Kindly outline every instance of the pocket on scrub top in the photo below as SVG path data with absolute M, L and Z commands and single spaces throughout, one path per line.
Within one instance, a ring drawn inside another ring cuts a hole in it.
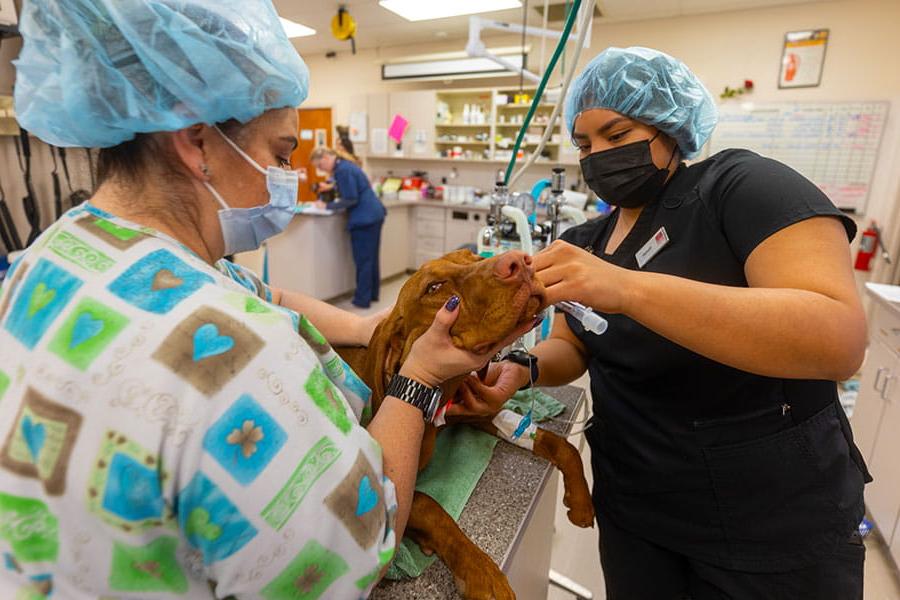
M 773 571 L 796 568 L 833 549 L 838 535 L 846 539 L 847 531 L 840 533 L 843 521 L 839 498 L 850 464 L 849 450 L 841 429 L 834 405 L 830 405 L 806 421 L 758 438 L 729 444 L 704 447 L 703 451 L 717 503 L 723 531 L 734 568 Z

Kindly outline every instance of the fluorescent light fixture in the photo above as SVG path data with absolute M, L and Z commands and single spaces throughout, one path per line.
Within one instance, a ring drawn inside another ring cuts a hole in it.
M 278 17 L 288 38 L 305 37 L 316 34 L 316 30 L 291 20 L 282 17 Z
M 387 63 L 382 65 L 382 80 L 411 79 L 430 80 L 428 79 L 458 79 L 489 76 L 519 75 L 505 69 L 493 61 L 486 58 L 475 58 L 466 56 L 458 57 L 435 55 L 436 59 L 410 60 L 394 63 Z M 512 56 L 504 57 L 520 69 L 524 58 L 520 53 Z
M 522 6 L 520 0 L 446 0 L 442 1 L 430 0 L 379 0 L 379 4 L 383 7 L 410 21 L 419 21 L 474 14 L 507 9 L 518 8 Z

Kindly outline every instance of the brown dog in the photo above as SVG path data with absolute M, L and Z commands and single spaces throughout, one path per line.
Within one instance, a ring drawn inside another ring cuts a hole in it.
M 482 259 L 466 250 L 460 250 L 425 264 L 404 284 L 392 313 L 377 327 L 367 348 L 337 348 L 340 354 L 373 391 L 373 411 L 377 411 L 388 383 L 408 354 L 414 341 L 430 327 L 436 313 L 453 294 L 461 298 L 460 313 L 450 332 L 454 345 L 475 352 L 484 352 L 500 342 L 544 308 L 544 289 L 533 276 L 522 253 L 511 252 L 489 259 Z M 469 540 L 454 521 L 435 501 L 424 494 L 416 491 L 406 533 L 427 553 L 437 553 L 454 575 L 462 596 L 471 599 L 514 599 L 515 595 L 501 571 L 490 558 Z M 562 437 L 539 428 L 535 437 L 533 452 L 557 466 L 563 474 L 565 491 L 564 500 L 570 521 L 581 527 L 592 527 L 594 515 L 592 503 L 578 451 Z M 419 465 L 421 471 L 431 458 L 438 428 L 426 425 Z M 465 375 L 442 384 L 444 399 L 452 399 Z M 497 434 L 490 418 L 467 422 L 486 431 Z

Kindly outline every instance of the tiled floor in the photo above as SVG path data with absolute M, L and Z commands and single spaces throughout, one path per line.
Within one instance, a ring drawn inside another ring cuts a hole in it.
M 560 485 L 558 507 L 555 522 L 555 533 L 552 539 L 551 568 L 590 589 L 596 600 L 604 600 L 605 596 L 602 572 L 599 563 L 597 529 L 578 529 L 569 523 L 561 501 L 562 489 Z M 900 575 L 889 558 L 881 540 L 876 535 L 871 535 L 866 539 L 867 555 L 865 574 L 865 600 L 900 600 Z M 380 296 L 382 300 L 364 311 L 352 306 L 349 298 L 337 300 L 334 304 L 349 311 L 367 314 L 392 306 L 404 281 L 402 277 L 383 284 Z M 575 438 L 582 449 L 582 456 L 585 466 L 585 471 L 590 481 L 589 451 L 582 437 Z M 573 595 L 552 587 L 547 600 L 572 600 Z M 587 376 L 573 384 L 587 388 Z

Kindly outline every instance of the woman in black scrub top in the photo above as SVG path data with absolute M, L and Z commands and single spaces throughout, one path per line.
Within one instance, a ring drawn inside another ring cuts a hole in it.
M 601 561 L 609 600 L 728 599 L 861 600 L 865 549 L 856 528 L 863 516 L 863 486 L 870 478 L 839 403 L 835 381 L 853 376 L 862 361 L 866 340 L 865 320 L 850 265 L 849 245 L 856 228 L 816 186 L 785 165 L 744 150 L 726 150 L 687 167 L 681 159 L 695 157 L 715 126 L 716 110 L 709 93 L 684 64 L 655 50 L 609 48 L 595 58 L 577 78 L 567 99 L 568 129 L 579 148 L 585 182 L 605 201 L 617 207 L 609 216 L 571 229 L 531 262 L 552 303 L 567 299 L 588 305 L 609 319 L 609 330 L 600 337 L 585 331 L 573 317 L 557 313 L 550 338 L 535 347 L 540 385 L 562 385 L 589 371 L 593 405 L 592 426 L 585 433 L 590 444 Z M 530 379 L 529 368 L 507 361 L 494 364 L 483 382 L 470 377 L 462 395 L 467 408 L 491 413 Z

